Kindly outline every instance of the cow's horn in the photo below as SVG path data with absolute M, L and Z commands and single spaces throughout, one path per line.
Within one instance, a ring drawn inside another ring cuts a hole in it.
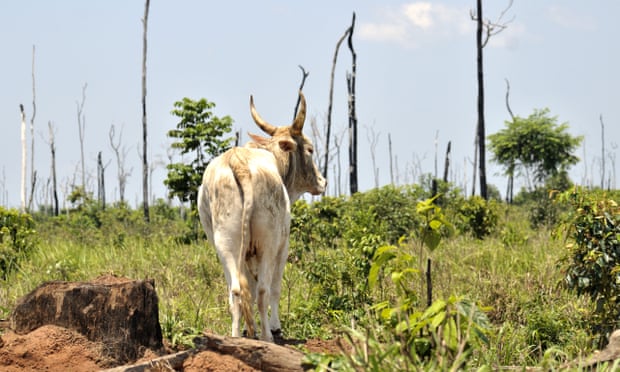
M 257 112 L 255 108 L 253 100 L 253 96 L 251 94 L 250 99 L 250 108 L 252 117 L 257 125 L 266 133 L 272 136 L 273 136 L 277 128 L 277 127 L 274 126 L 263 120 Z
M 306 103 L 305 98 L 302 92 L 300 90 L 299 94 L 300 100 L 300 107 L 296 117 L 293 122 L 291 126 L 292 134 L 297 135 L 302 135 L 303 126 L 305 121 L 306 109 Z

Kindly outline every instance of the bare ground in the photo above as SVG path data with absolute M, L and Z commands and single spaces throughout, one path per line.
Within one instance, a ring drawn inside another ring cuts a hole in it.
M 7 329 L 3 331 L 3 325 L 0 321 L 0 332 L 4 332 L 0 335 L 0 370 L 8 372 L 19 371 L 72 371 L 79 372 L 94 371 L 108 368 L 117 367 L 114 360 L 104 357 L 104 344 L 87 340 L 86 337 L 77 332 L 53 325 L 45 325 L 25 335 L 19 335 Z M 258 371 L 232 356 L 219 354 L 213 351 L 206 350 L 196 354 L 185 360 L 182 371 L 186 372 L 195 371 Z M 297 341 L 282 340 L 281 344 L 292 347 L 301 345 L 303 349 L 312 352 L 339 353 L 339 347 L 334 340 L 316 340 Z M 145 350 L 142 358 L 135 362 L 142 362 L 151 360 L 173 352 L 169 347 L 164 351 Z

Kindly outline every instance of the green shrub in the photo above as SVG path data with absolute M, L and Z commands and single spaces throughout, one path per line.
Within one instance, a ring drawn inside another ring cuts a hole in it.
M 593 324 L 593 331 L 600 336 L 599 345 L 603 345 L 604 341 L 619 324 L 620 315 L 620 208 L 616 201 L 605 196 L 576 189 L 562 195 L 561 200 L 568 202 L 571 206 L 572 210 L 565 225 L 567 236 L 569 240 L 567 256 L 564 260 L 566 273 L 565 282 L 569 288 L 573 289 L 579 294 L 587 294 L 595 304 Z
M 462 233 L 469 233 L 474 237 L 478 239 L 482 239 L 494 232 L 497 226 L 499 217 L 499 209 L 498 202 L 494 200 L 485 201 L 484 199 L 478 196 L 473 196 L 462 203 L 457 212 L 457 217 L 458 221 L 456 225 Z
M 37 243 L 36 234 L 34 227 L 34 222 L 31 216 L 25 213 L 21 213 L 14 209 L 6 209 L 0 206 L 0 277 L 5 281 L 8 274 L 18 268 L 21 260 L 26 259 L 31 251 Z

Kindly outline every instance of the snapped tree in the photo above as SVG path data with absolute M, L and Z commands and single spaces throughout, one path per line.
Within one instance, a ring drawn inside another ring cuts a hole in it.
M 490 149 L 493 154 L 492 160 L 504 167 L 506 175 L 511 179 L 520 172 L 526 177 L 529 187 L 541 185 L 551 177 L 559 174 L 578 162 L 578 158 L 572 153 L 580 146 L 583 136 L 574 137 L 567 133 L 568 123 L 558 124 L 558 119 L 549 115 L 549 109 L 535 110 L 527 119 L 516 116 L 510 121 L 505 122 L 506 127 L 498 132 L 488 136 L 490 144 Z M 511 194 L 509 200 L 513 199 Z
M 170 146 L 174 149 L 180 150 L 182 156 L 186 154 L 193 154 L 192 160 L 186 160 L 176 163 L 167 164 L 168 174 L 163 183 L 168 187 L 170 197 L 178 197 L 181 202 L 190 202 L 193 210 L 196 206 L 197 192 L 202 180 L 202 176 L 206 167 L 212 158 L 226 151 L 235 140 L 234 136 L 224 137 L 227 133 L 231 133 L 233 120 L 230 116 L 218 117 L 213 114 L 212 110 L 216 105 L 203 98 L 197 101 L 187 98 L 181 100 L 174 103 L 175 108 L 171 113 L 180 119 L 176 128 L 168 131 L 167 136 L 176 140 Z

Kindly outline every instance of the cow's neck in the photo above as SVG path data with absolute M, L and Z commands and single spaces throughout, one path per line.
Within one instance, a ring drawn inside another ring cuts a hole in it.
M 276 156 L 277 165 L 284 184 L 289 195 L 289 199 L 291 203 L 298 199 L 302 194 L 302 193 L 295 189 L 295 184 L 297 172 L 295 157 L 295 153 L 285 153 L 278 156 Z

